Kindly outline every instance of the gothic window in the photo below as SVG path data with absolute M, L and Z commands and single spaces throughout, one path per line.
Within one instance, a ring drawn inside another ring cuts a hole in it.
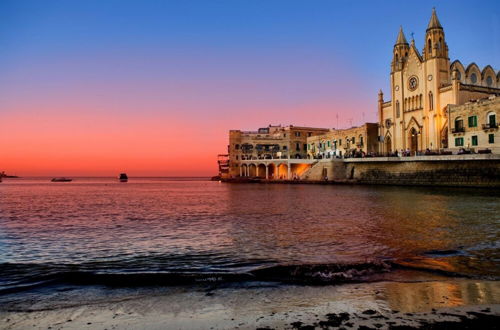
M 399 101 L 396 101 L 396 118 L 399 118 L 400 116 L 400 106 Z
M 433 93 L 431 92 L 429 92 L 429 110 L 433 110 Z
M 442 46 L 442 38 L 440 38 L 439 41 L 438 46 L 438 50 L 441 50 Z
M 420 94 L 419 97 L 419 108 L 422 108 L 422 94 Z
M 488 76 L 486 80 L 487 86 L 490 87 L 492 86 L 493 82 L 492 77 L 490 76 Z
M 462 79 L 461 74 L 461 72 L 457 70 L 457 79 L 460 80 Z
M 474 73 L 472 73 L 470 77 L 472 83 L 475 84 L 476 84 L 477 80 L 477 75 Z
M 428 40 L 428 55 L 430 56 L 432 53 L 432 45 L 430 37 Z

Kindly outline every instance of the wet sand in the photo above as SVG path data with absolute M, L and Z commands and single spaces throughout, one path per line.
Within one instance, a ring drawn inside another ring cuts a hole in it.
M 262 283 L 221 287 L 202 286 L 149 289 L 128 294 L 107 295 L 77 292 L 64 292 L 37 300 L 5 304 L 0 310 L 0 326 L 5 329 L 201 329 L 315 329 L 340 327 L 347 329 L 389 329 L 428 328 L 437 329 L 452 328 L 497 329 L 500 322 L 500 281 L 448 280 L 407 283 L 401 282 L 385 282 L 352 284 L 333 286 L 262 285 Z

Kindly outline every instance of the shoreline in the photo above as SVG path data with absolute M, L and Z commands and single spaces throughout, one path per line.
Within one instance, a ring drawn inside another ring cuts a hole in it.
M 91 329 L 236 329 L 305 329 L 343 327 L 347 329 L 397 329 L 433 326 L 433 329 L 469 327 L 488 329 L 487 324 L 496 325 L 500 319 L 500 281 L 481 281 L 461 279 L 412 282 L 379 282 L 321 286 L 309 286 L 250 283 L 237 287 L 230 285 L 217 287 L 209 286 L 155 288 L 117 292 L 107 288 L 81 288 L 75 291 L 63 291 L 52 293 L 38 302 L 31 301 L 22 305 L 4 305 L 0 314 L 0 319 L 4 329 Z

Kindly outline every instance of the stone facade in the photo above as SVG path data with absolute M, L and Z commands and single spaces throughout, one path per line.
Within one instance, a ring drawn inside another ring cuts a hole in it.
M 413 39 L 409 45 L 401 28 L 394 46 L 390 77 L 391 101 L 386 101 L 381 90 L 379 94 L 378 105 L 380 130 L 379 134 L 381 142 L 379 151 L 385 153 L 410 149 L 414 155 L 417 151 L 445 149 L 449 147 L 449 122 L 446 110 L 448 105 L 461 105 L 472 99 L 484 98 L 493 95 L 500 95 L 500 73 L 493 70 L 491 66 L 487 66 L 481 71 L 477 65 L 473 63 L 466 68 L 458 61 L 451 63 L 448 57 L 448 46 L 446 42 L 444 30 L 434 10 L 426 31 L 424 46 L 421 54 L 417 48 Z
M 332 129 L 325 134 L 313 136 L 307 138 L 307 155 L 309 159 L 318 158 L 322 159 L 326 158 L 343 157 L 347 156 L 353 152 L 357 152 L 361 151 L 365 153 L 373 153 L 378 151 L 378 125 L 375 123 L 367 123 L 359 127 L 354 127 L 347 129 Z
M 307 138 L 328 132 L 328 129 L 320 128 L 302 127 L 289 125 L 285 127 L 268 125 L 268 127 L 260 128 L 256 131 L 251 131 L 231 130 L 229 133 L 229 144 L 228 148 L 229 156 L 229 176 L 233 177 L 238 176 L 258 176 L 258 168 L 252 170 L 252 173 L 241 173 L 242 163 L 248 163 L 248 161 L 290 159 L 307 159 Z M 250 170 L 245 167 L 244 170 Z M 262 163 L 267 165 L 267 162 Z
M 370 184 L 395 185 L 447 186 L 482 187 L 500 187 L 500 156 L 493 154 L 486 155 L 421 156 L 404 159 L 387 159 L 383 160 L 369 159 L 350 159 L 344 161 L 346 179 L 351 180 L 357 183 Z
M 460 105 L 448 105 L 449 125 L 449 148 L 452 150 L 457 150 L 461 148 L 475 152 L 482 152 L 488 149 L 495 153 L 500 153 L 500 136 L 498 126 L 498 116 L 500 113 L 500 97 L 493 96 L 488 98 L 477 100 Z

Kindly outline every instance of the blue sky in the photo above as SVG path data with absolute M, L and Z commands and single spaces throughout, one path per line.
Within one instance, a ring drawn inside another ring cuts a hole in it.
M 164 123 L 165 131 L 187 126 L 204 131 L 186 142 L 194 146 L 200 139 L 213 146 L 210 153 L 224 152 L 228 129 L 253 129 L 271 124 L 290 124 L 328 127 L 340 126 L 358 125 L 366 121 L 377 121 L 377 90 L 388 92 L 391 54 L 401 24 L 409 41 L 413 32 L 418 50 L 422 48 L 425 30 L 434 6 L 445 31 L 451 61 L 458 59 L 465 65 L 475 61 L 481 68 L 490 63 L 496 71 L 500 69 L 500 1 L 237 1 L 132 1 L 122 0 L 48 1 L 0 0 L 0 114 L 12 122 L 31 123 L 33 127 L 9 125 L 13 131 L 34 130 L 40 121 L 67 118 L 75 128 L 86 129 L 89 136 L 102 134 L 86 127 L 86 115 L 96 122 L 109 124 L 106 119 L 120 116 L 127 119 L 128 126 L 114 128 L 129 135 L 144 129 L 130 124 L 144 120 Z M 12 132 L 4 130 L 0 137 L 5 143 L 13 143 Z M 56 133 L 60 139 L 69 139 L 65 132 Z M 55 148 L 47 141 L 45 148 Z

